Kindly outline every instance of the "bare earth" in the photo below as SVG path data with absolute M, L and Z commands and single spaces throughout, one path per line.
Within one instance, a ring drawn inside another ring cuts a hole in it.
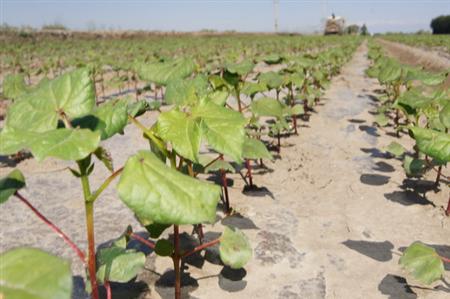
M 446 55 L 439 51 L 435 51 L 430 49 L 423 49 L 395 42 L 389 41 L 382 39 L 377 39 L 378 42 L 383 45 L 388 54 L 399 60 L 402 63 L 409 64 L 417 66 L 423 66 L 425 69 L 433 71 L 445 71 L 450 69 L 450 58 Z
M 434 172 L 420 183 L 405 177 L 400 161 L 385 154 L 382 148 L 397 138 L 392 137 L 392 128 L 383 131 L 372 126 L 375 90 L 380 88 L 375 80 L 364 77 L 364 71 L 368 66 L 367 47 L 364 43 L 332 83 L 316 113 L 312 113 L 310 121 L 301 123 L 299 135 L 284 139 L 281 154 L 275 161 L 265 163 L 270 170 L 256 169 L 255 183 L 268 189 L 247 195 L 242 194 L 243 182 L 237 174 L 230 177 L 235 181 L 230 194 L 233 207 L 242 215 L 219 220 L 224 224 L 237 226 L 247 232 L 254 249 L 253 260 L 242 270 L 230 270 L 217 263 L 217 249 L 207 251 L 206 260 L 201 256 L 195 256 L 186 263 L 183 292 L 194 298 L 275 298 L 281 299 L 352 298 L 450 298 L 450 286 L 441 282 L 436 284 L 436 288 L 423 289 L 410 280 L 406 283 L 405 274 L 397 265 L 401 249 L 417 239 L 434 246 L 442 255 L 450 256 L 450 217 L 444 217 L 443 207 L 449 198 L 448 182 L 441 182 L 441 190 L 436 192 L 428 188 L 434 179 Z M 38 208 L 72 237 L 82 248 L 86 248 L 84 229 L 84 212 L 79 183 L 65 168 L 63 163 L 50 160 L 40 165 L 30 158 L 16 166 L 26 173 L 28 187 L 24 192 Z M 23 245 L 39 247 L 72 260 L 74 274 L 82 275 L 82 267 L 70 249 L 17 200 L 11 200 L 2 206 L 0 221 L 1 230 L 0 251 Z M 123 206 L 111 186 L 96 203 L 96 240 L 98 246 L 118 236 L 131 223 L 136 231 L 142 231 L 130 212 Z M 148 282 L 151 290 L 140 294 L 139 298 L 173 298 L 173 290 L 169 288 L 171 261 L 151 254 L 148 258 L 146 269 L 132 285 L 134 293 L 139 294 Z M 126 134 L 109 140 L 105 145 L 111 151 L 117 166 L 123 165 L 127 156 L 148 146 L 134 126 L 128 126 Z M 92 185 L 96 188 L 108 174 L 99 165 L 94 172 Z M 77 287 L 73 298 L 83 298 L 81 279 L 75 276 Z M 208 238 L 214 237 L 213 231 L 222 231 L 222 226 L 218 224 L 206 228 Z M 115 286 L 116 298 L 131 298 L 131 294 L 122 292 L 123 288 Z M 411 149 L 412 144 L 408 136 L 402 136 L 399 142 Z M 149 113 L 142 118 L 149 125 L 155 118 L 155 114 Z M 10 171 L 11 167 L 2 167 L 0 176 Z M 191 228 L 186 226 L 185 231 L 191 233 Z M 443 172 L 449 176 L 448 168 Z

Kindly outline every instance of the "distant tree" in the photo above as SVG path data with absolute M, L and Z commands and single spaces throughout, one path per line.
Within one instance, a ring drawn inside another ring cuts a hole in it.
M 352 25 L 350 25 L 345 28 L 345 33 L 348 34 L 355 35 L 359 33 L 360 29 L 360 27 L 358 25 L 354 24 Z
M 434 34 L 450 34 L 450 15 L 442 15 L 437 17 L 432 20 L 430 25 Z
M 360 34 L 364 36 L 369 35 L 369 34 L 366 24 L 363 24 L 360 29 Z

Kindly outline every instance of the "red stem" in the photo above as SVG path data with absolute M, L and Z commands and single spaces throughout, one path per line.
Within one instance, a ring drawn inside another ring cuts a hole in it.
M 245 161 L 245 165 L 247 169 L 247 176 L 249 179 L 249 184 L 251 188 L 253 185 L 252 173 L 252 169 L 250 163 L 250 162 L 247 158 Z
M 153 249 L 155 248 L 155 244 L 152 242 L 134 233 L 130 233 L 132 234 L 129 234 L 130 238 L 134 239 Z
M 20 193 L 16 192 L 15 195 L 18 198 L 34 212 L 38 218 L 39 218 L 45 223 L 59 236 L 71 247 L 83 263 L 86 264 L 85 254 L 81 251 L 73 241 L 59 228 L 54 224 L 47 218 L 36 209 L 27 199 L 23 197 Z
M 106 290 L 107 299 L 112 299 L 112 295 L 111 288 L 110 284 L 108 280 L 105 280 L 104 282 L 104 286 Z
M 445 257 L 440 256 L 441 259 L 446 263 L 450 263 L 450 259 Z
M 181 258 L 185 258 L 197 252 L 209 247 L 214 246 L 214 245 L 219 243 L 220 241 L 220 239 L 215 239 L 215 240 L 205 243 L 196 247 L 192 250 L 183 254 Z

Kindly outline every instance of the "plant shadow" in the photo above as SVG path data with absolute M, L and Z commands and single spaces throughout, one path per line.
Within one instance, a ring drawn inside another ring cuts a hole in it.
M 389 299 L 413 299 L 417 298 L 417 296 L 408 284 L 405 278 L 396 275 L 388 274 L 382 280 L 378 286 L 378 290 L 383 294 L 388 296 Z
M 387 184 L 389 181 L 390 177 L 388 176 L 376 174 L 362 174 L 360 177 L 361 184 L 362 183 L 367 185 L 378 186 L 379 186 Z
M 358 252 L 359 253 L 371 258 L 380 262 L 386 262 L 392 260 L 392 250 L 395 246 L 389 241 L 379 242 L 359 240 L 351 240 L 349 239 L 341 243 L 348 248 Z

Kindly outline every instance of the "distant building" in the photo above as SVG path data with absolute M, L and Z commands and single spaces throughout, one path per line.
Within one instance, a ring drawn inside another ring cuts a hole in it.
M 332 16 L 328 18 L 325 25 L 325 29 L 324 34 L 327 35 L 338 34 L 342 34 L 344 33 L 345 25 L 345 19 L 341 17 L 333 15 L 332 13 Z

